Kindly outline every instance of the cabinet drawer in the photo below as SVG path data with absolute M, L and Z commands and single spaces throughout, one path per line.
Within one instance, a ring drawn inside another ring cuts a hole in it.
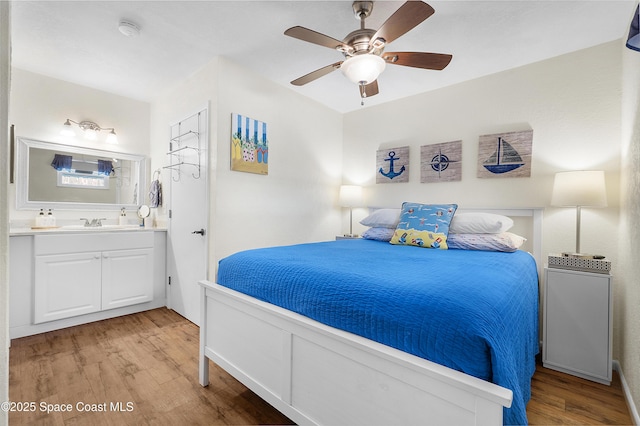
M 52 254 L 75 253 L 90 251 L 105 251 L 116 250 L 124 248 L 130 249 L 145 248 L 149 248 L 153 247 L 154 241 L 154 231 L 104 232 L 106 231 L 94 232 L 87 231 L 86 233 L 63 234 L 49 235 L 36 235 L 34 238 L 34 248 L 35 256 Z

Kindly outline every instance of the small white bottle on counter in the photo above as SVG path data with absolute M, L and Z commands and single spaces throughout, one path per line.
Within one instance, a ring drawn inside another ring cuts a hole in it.
M 127 225 L 127 219 L 125 211 L 125 210 L 124 206 L 121 210 L 121 213 L 119 217 L 119 224 L 120 226 L 124 226 Z
M 55 227 L 56 225 L 56 219 L 54 215 L 53 214 L 51 209 L 49 209 L 48 212 L 46 219 L 46 227 Z
M 45 227 L 46 218 L 44 213 L 43 209 L 40 209 L 40 211 L 35 220 L 35 226 L 36 228 L 40 228 Z

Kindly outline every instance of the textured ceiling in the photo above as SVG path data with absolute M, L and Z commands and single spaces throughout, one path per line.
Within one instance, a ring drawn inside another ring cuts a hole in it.
M 161 92 L 185 79 L 218 55 L 228 58 L 279 84 L 286 86 L 337 111 L 346 112 L 361 108 L 357 87 L 351 83 L 338 71 L 299 88 L 289 85 L 290 81 L 309 72 L 342 59 L 339 52 L 284 36 L 283 32 L 291 26 L 300 25 L 339 39 L 358 28 L 359 22 L 353 17 L 350 1 L 18 1 L 12 3 L 13 66 L 19 68 L 140 100 L 150 101 Z M 626 37 L 636 0 L 509 1 L 428 1 L 436 11 L 434 15 L 387 47 L 392 51 L 422 51 L 454 54 L 451 64 L 444 71 L 432 71 L 389 65 L 379 78 L 380 94 L 366 100 L 365 107 L 420 93 Z M 400 1 L 377 1 L 366 28 L 376 29 L 404 2 Z M 137 23 L 141 29 L 140 37 L 127 38 L 117 30 L 118 22 L 124 18 Z

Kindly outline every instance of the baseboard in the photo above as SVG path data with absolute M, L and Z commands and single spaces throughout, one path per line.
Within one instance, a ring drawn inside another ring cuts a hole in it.
M 623 391 L 631 417 L 633 421 L 634 425 L 640 425 L 640 416 L 638 412 L 637 408 L 635 404 L 629 387 L 624 376 L 620 363 L 616 360 L 613 360 L 613 367 L 618 373 L 620 378 Z

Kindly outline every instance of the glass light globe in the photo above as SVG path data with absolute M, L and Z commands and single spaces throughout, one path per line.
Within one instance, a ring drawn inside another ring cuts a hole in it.
M 342 73 L 353 83 L 366 85 L 375 81 L 385 68 L 386 64 L 385 60 L 379 56 L 371 54 L 360 54 L 346 59 L 341 66 Z

